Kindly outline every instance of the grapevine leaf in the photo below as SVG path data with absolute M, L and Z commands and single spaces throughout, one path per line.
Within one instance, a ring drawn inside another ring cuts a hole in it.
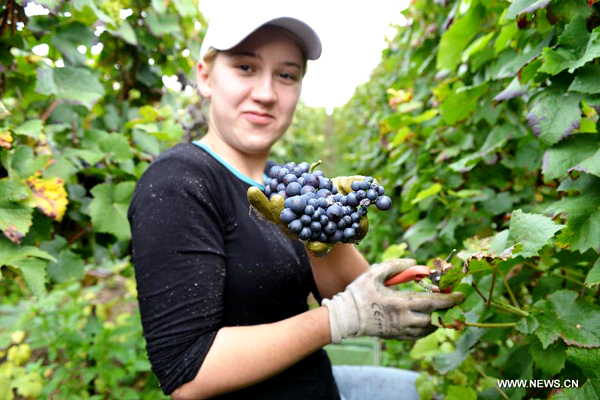
M 42 171 L 48 164 L 51 157 L 47 155 L 43 156 L 36 156 L 31 148 L 27 146 L 18 146 L 14 151 L 9 165 L 16 171 L 21 178 L 28 178 L 38 172 Z
M 575 135 L 566 139 L 562 142 L 547 150 L 543 159 L 542 172 L 544 176 L 544 180 L 547 182 L 554 179 L 561 178 L 567 175 L 568 171 L 582 162 L 586 165 L 579 167 L 582 169 L 589 165 L 594 170 L 594 157 L 598 158 L 598 167 L 600 172 L 600 151 L 598 150 L 600 143 L 596 135 Z
M 100 149 L 106 153 L 108 153 L 113 160 L 118 162 L 121 161 L 125 161 L 131 159 L 132 155 L 130 146 L 129 142 L 125 136 L 118 134 L 109 134 L 100 141 L 99 145 Z
M 581 120 L 581 112 L 579 106 L 581 95 L 574 93 L 565 93 L 559 90 L 553 90 L 549 89 L 534 98 L 527 117 L 528 124 L 534 134 L 546 145 L 552 145 L 569 136 L 573 131 L 579 127 Z
M 442 189 L 442 185 L 438 184 L 440 183 L 436 183 L 425 189 L 421 190 L 417 195 L 411 202 L 413 205 L 431 196 L 433 196 L 440 192 Z
M 550 42 L 555 34 L 551 30 L 544 39 L 534 48 L 527 52 L 515 55 L 509 58 L 495 75 L 495 79 L 513 78 L 523 67 L 539 57 L 543 50 Z
M 526 334 L 533 334 L 539 326 L 539 322 L 537 320 L 533 315 L 529 315 L 529 316 L 523 319 L 518 322 L 515 328 L 520 332 Z
M 55 262 L 50 262 L 47 268 L 48 275 L 53 282 L 64 282 L 70 278 L 82 279 L 84 274 L 84 268 L 85 264 L 82 258 L 67 247 L 67 240 L 60 236 L 56 235 L 54 239 L 50 242 L 43 243 L 41 249 L 53 255 L 58 260 Z
M 20 243 L 21 239 L 27 234 L 32 223 L 32 209 L 34 206 L 30 200 L 31 194 L 28 188 L 17 178 L 0 180 L 0 230 L 4 231 L 5 236 L 16 243 Z
M 469 117 L 476 109 L 478 104 L 478 99 L 486 92 L 487 88 L 486 83 L 481 85 L 468 87 L 460 87 L 451 93 L 442 103 L 440 109 L 442 119 L 449 124 L 454 124 Z
M 519 15 L 525 13 L 529 13 L 541 8 L 545 8 L 550 2 L 550 0 L 514 0 L 508 8 L 504 17 L 506 21 L 515 19 Z
M 593 94 L 600 93 L 600 79 L 597 78 L 600 76 L 600 65 L 587 65 L 579 70 L 568 90 L 582 93 Z
M 446 32 L 444 32 L 440 40 L 439 49 L 437 53 L 436 65 L 438 70 L 454 70 L 460 61 L 461 53 L 478 32 L 483 14 L 483 8 L 479 6 L 475 6 L 462 18 L 454 22 Z
M 600 257 L 595 263 L 591 270 L 588 273 L 586 277 L 585 284 L 589 287 L 596 285 L 600 283 Z
M 591 248 L 600 252 L 600 188 L 596 185 L 596 181 L 587 179 L 585 186 L 578 188 L 582 194 L 575 196 L 564 197 L 559 201 L 552 204 L 546 208 L 545 212 L 555 214 L 566 214 L 568 218 L 567 221 L 567 229 L 558 237 L 561 241 L 570 245 L 570 249 L 574 251 L 576 250 L 582 253 Z
M 135 182 L 127 181 L 116 185 L 110 184 L 100 184 L 95 186 L 91 191 L 94 198 L 89 206 L 89 211 L 95 231 L 100 232 L 111 233 L 121 240 L 130 239 L 130 226 L 127 217 L 127 211 L 132 194 L 135 187 Z
M 39 119 L 32 119 L 34 120 L 29 120 L 18 126 L 14 129 L 14 133 L 16 134 L 28 136 L 34 139 L 38 139 L 39 135 L 42 133 L 43 127 L 43 121 Z
M 511 23 L 503 26 L 494 44 L 495 53 L 498 54 L 503 50 L 509 45 L 513 38 L 518 32 L 518 28 L 516 23 Z
M 587 400 L 600 399 L 600 380 L 589 380 L 585 383 L 583 387 L 577 388 L 573 388 L 565 389 L 560 393 L 554 394 L 552 397 L 553 400 Z
M 526 93 L 530 85 L 530 83 L 525 84 L 521 84 L 518 76 L 516 76 L 503 91 L 494 97 L 493 100 L 496 104 L 502 101 L 508 100 L 519 97 Z
M 194 1 L 195 0 L 174 0 L 174 4 L 176 9 L 180 16 L 184 17 L 188 17 L 195 16 L 197 12 L 197 6 Z
M 556 232 L 564 228 L 566 226 L 557 224 L 549 218 L 542 215 L 523 213 L 521 209 L 513 211 L 511 216 L 509 228 L 509 240 L 513 243 L 521 243 L 523 246 L 522 250 L 513 256 L 533 257 L 537 255 L 539 250 L 553 237 Z
M 94 103 L 104 95 L 104 89 L 102 85 L 94 75 L 86 68 L 67 67 L 61 68 L 51 68 L 42 63 L 38 70 L 38 77 L 35 90 L 38 93 L 45 95 L 56 95 L 57 98 L 67 100 L 74 103 L 83 105 L 89 109 L 91 109 Z
M 472 55 L 486 48 L 488 44 L 495 35 L 495 32 L 491 32 L 486 35 L 480 37 L 467 47 L 467 49 L 462 53 L 461 60 L 463 62 L 467 62 Z
M 544 63 L 538 71 L 555 75 L 566 69 L 571 73 L 583 66 L 588 62 L 600 56 L 600 29 L 596 29 L 590 34 L 587 30 L 585 19 L 579 16 L 566 26 L 563 34 L 559 37 L 558 42 L 559 46 L 554 49 L 546 48 L 543 54 Z
M 157 14 L 153 12 L 149 12 L 146 18 L 145 17 L 145 22 L 153 35 L 159 37 L 170 34 L 176 34 L 180 33 L 180 29 L 179 22 L 177 15 L 173 14 Z
M 600 348 L 588 349 L 571 346 L 567 348 L 567 360 L 578 366 L 589 378 L 600 379 L 600 370 L 598 367 L 598 362 L 600 359 Z
M 544 349 L 561 337 L 567 345 L 572 346 L 591 348 L 600 347 L 600 306 L 584 301 L 576 301 L 577 293 L 566 290 L 561 290 L 550 294 L 546 300 L 541 300 L 534 304 L 534 308 L 541 311 L 537 318 L 540 325 L 535 332 L 541 342 Z
M 529 351 L 534 360 L 536 366 L 543 371 L 553 375 L 557 374 L 564 368 L 567 356 L 565 343 L 557 342 L 544 349 L 540 343 L 536 341 L 535 343 L 530 346 Z
M 459 386 L 453 385 L 448 388 L 445 399 L 448 400 L 477 400 L 477 392 L 473 388 L 464 386 Z
M 34 176 L 25 181 L 31 190 L 35 199 L 36 205 L 43 213 L 57 222 L 61 222 L 66 210 L 68 202 L 68 196 L 64 186 L 64 181 L 60 178 L 41 178 Z
M 35 296 L 43 294 L 45 290 L 44 284 L 46 277 L 46 266 L 49 261 L 56 261 L 56 259 L 46 252 L 31 246 L 21 246 L 11 243 L 0 237 L 0 266 L 8 266 L 23 276 L 27 285 Z
M 114 30 L 107 30 L 112 35 L 120 38 L 126 42 L 133 46 L 137 46 L 138 44 L 137 38 L 134 30 L 131 26 L 127 21 L 121 21 L 118 29 Z
M 591 174 L 595 175 L 600 177 L 600 149 L 598 149 L 593 155 L 584 160 L 578 165 L 574 167 L 569 171 L 574 170 Z
M 484 332 L 482 329 L 476 328 L 470 328 L 465 330 L 455 344 L 455 351 L 448 354 L 439 354 L 434 359 L 434 366 L 438 372 L 444 374 L 458 367 L 468 356 L 474 350 L 473 346 L 477 343 Z
M 519 133 L 518 129 L 510 125 L 501 125 L 493 128 L 487 136 L 485 141 L 479 150 L 453 163 L 449 166 L 453 171 L 460 172 L 467 172 L 477 165 L 477 163 L 485 157 L 503 147 L 508 140 L 518 135 Z

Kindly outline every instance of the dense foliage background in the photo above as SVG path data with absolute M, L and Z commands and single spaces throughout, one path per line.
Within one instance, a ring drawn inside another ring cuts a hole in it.
M 425 263 L 459 248 L 454 270 L 442 282 L 466 293 L 467 303 L 433 319 L 444 328 L 415 343 L 385 341 L 385 364 L 425 371 L 417 386 L 423 398 L 594 398 L 600 396 L 600 259 L 600 138 L 597 131 L 600 106 L 600 8 L 583 0 L 458 0 L 415 1 L 405 13 L 409 22 L 390 43 L 370 81 L 358 88 L 349 104 L 327 117 L 323 110 L 299 106 L 293 126 L 272 153 L 277 160 L 312 161 L 322 158 L 327 175 L 358 173 L 376 176 L 385 186 L 395 205 L 388 213 L 370 213 L 372 230 L 360 247 L 372 263 L 391 257 L 412 256 Z M 135 297 L 126 211 L 136 180 L 157 154 L 178 142 L 199 137 L 206 127 L 201 104 L 188 82 L 206 25 L 194 1 L 39 0 L 51 13 L 27 18 L 24 12 L 25 0 L 8 0 L 0 7 L 0 243 L 0 398 L 161 398 L 161 393 L 147 363 Z M 578 379 L 579 389 L 499 389 L 495 379 Z

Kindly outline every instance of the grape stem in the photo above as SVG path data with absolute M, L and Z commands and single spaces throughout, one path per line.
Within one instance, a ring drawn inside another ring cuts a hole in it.
M 514 305 L 517 309 L 520 309 L 519 303 L 517 301 L 514 295 L 506 278 L 504 274 L 500 268 L 498 268 L 498 270 L 506 288 L 512 301 Z
M 471 363 L 476 370 L 487 380 L 490 381 L 494 381 L 494 379 L 488 376 L 480 367 L 477 363 L 473 361 Z M 499 388 L 497 384 L 492 385 L 499 393 L 504 399 L 509 400 L 509 398 L 506 394 L 501 388 Z
M 497 275 L 496 269 L 495 271 L 494 269 L 492 280 L 492 282 L 489 295 L 487 299 L 486 306 L 487 310 L 488 309 L 490 308 L 490 304 L 495 286 Z
M 311 164 L 310 168 L 309 169 L 309 173 L 312 173 L 316 167 L 320 165 L 322 162 L 322 160 L 318 160 L 317 162 Z
M 517 322 L 505 323 L 475 323 L 463 322 L 461 323 L 465 326 L 483 328 L 503 328 L 512 327 L 516 326 Z

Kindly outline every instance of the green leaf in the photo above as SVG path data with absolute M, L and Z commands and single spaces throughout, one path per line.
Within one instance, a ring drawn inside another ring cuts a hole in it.
M 510 5 L 507 10 L 506 14 L 504 16 L 504 20 L 511 20 L 515 19 L 519 15 L 525 13 L 530 13 L 536 10 L 541 8 L 545 8 L 550 2 L 550 0 L 514 0 Z
M 491 130 L 481 148 L 477 151 L 456 161 L 449 165 L 450 169 L 454 171 L 463 173 L 469 171 L 473 168 L 485 157 L 499 149 L 501 149 L 506 143 L 509 140 L 520 135 L 519 129 L 511 125 L 502 125 L 495 127 Z
M 600 370 L 598 367 L 598 363 L 600 359 L 600 348 L 588 349 L 571 346 L 567 348 L 567 360 L 578 366 L 583 371 L 587 377 L 594 379 L 600 379 Z
M 457 386 L 453 385 L 448 388 L 445 399 L 448 400 L 477 400 L 477 392 L 473 388 L 465 386 Z
M 4 235 L 16 243 L 20 243 L 21 239 L 27 234 L 32 223 L 32 215 L 35 205 L 35 201 L 32 201 L 32 196 L 30 191 L 26 185 L 18 178 L 0 180 L 0 230 L 4 231 Z
M 46 268 L 48 261 L 57 261 L 50 254 L 32 246 L 19 246 L 9 242 L 6 239 L 0 238 L 0 266 L 8 266 L 24 277 L 25 282 L 34 295 L 39 296 L 45 292 Z
M 588 380 L 583 387 L 577 388 L 573 388 L 563 389 L 561 393 L 554 394 L 552 397 L 552 400 L 595 400 L 600 399 L 600 380 Z
M 414 251 L 421 246 L 424 242 L 430 241 L 434 239 L 437 233 L 437 223 L 429 219 L 422 219 L 409 228 L 404 234 L 402 239 L 408 243 L 410 249 Z
M 550 294 L 546 300 L 541 300 L 534 304 L 534 308 L 542 311 L 537 316 L 540 326 L 534 333 L 540 340 L 544 349 L 561 337 L 568 346 L 592 348 L 600 347 L 600 306 L 586 301 L 576 301 L 577 293 L 569 290 L 561 290 Z
M 600 253 L 600 189 L 594 180 L 586 180 L 582 186 L 577 188 L 581 194 L 577 196 L 565 196 L 559 201 L 552 204 L 546 208 L 545 212 L 555 214 L 565 214 L 568 216 L 567 223 L 567 228 L 557 239 L 570 245 L 570 250 L 584 252 L 591 248 Z
M 467 87 L 459 87 L 448 96 L 442 103 L 440 109 L 442 119 L 448 124 L 454 124 L 469 117 L 474 112 L 478 105 L 478 99 L 487 91 L 487 84 L 482 84 L 482 85 Z
M 39 119 L 32 119 L 34 120 L 29 120 L 20 125 L 14 129 L 14 133 L 31 137 L 37 140 L 42 132 L 43 128 L 43 121 Z
M 146 18 L 145 17 L 145 22 L 153 35 L 159 37 L 170 34 L 176 34 L 180 33 L 179 18 L 174 14 L 157 14 L 153 12 L 149 12 Z
M 438 183 L 436 183 L 425 189 L 421 190 L 417 195 L 411 202 L 413 205 L 431 196 L 433 196 L 440 192 L 442 189 L 442 185 Z
M 128 160 L 132 158 L 131 148 L 130 147 L 129 142 L 126 137 L 120 134 L 114 133 L 116 134 L 109 134 L 104 138 L 100 140 L 99 145 L 100 149 L 108 154 L 113 160 L 118 162 Z
M 27 146 L 18 146 L 12 155 L 11 166 L 18 174 L 22 179 L 28 178 L 43 169 L 48 163 L 51 157 L 49 155 L 43 156 L 36 156 L 31 148 Z
M 486 35 L 482 36 L 475 40 L 472 44 L 468 46 L 466 50 L 462 53 L 461 60 L 463 63 L 468 61 L 471 56 L 487 47 L 488 44 L 494 36 L 496 32 L 491 32 Z
M 196 1 L 192 0 L 174 0 L 175 7 L 180 16 L 185 17 L 192 17 L 198 14 L 198 6 Z
M 134 30 L 131 26 L 127 21 L 121 21 L 120 25 L 119 25 L 118 29 L 114 30 L 108 30 L 109 33 L 114 36 L 120 38 L 129 44 L 133 46 L 137 46 L 138 44 L 137 38 Z
M 35 91 L 44 95 L 55 95 L 57 98 L 67 100 L 74 103 L 84 105 L 90 110 L 94 103 L 104 95 L 104 89 L 102 85 L 98 80 L 88 69 L 84 68 L 67 67 L 61 68 L 51 68 L 42 63 L 37 71 L 38 76 Z
M 483 17 L 483 8 L 478 5 L 470 10 L 464 17 L 454 22 L 447 31 L 442 34 L 439 45 L 439 49 L 437 53 L 436 65 L 438 70 L 446 69 L 450 70 L 454 70 L 460 61 L 461 52 L 469 43 L 479 31 L 482 17 Z
M 534 360 L 536 367 L 549 374 L 554 375 L 560 372 L 564 368 L 567 356 L 566 347 L 563 342 L 557 342 L 549 346 L 545 349 L 543 349 L 541 343 L 536 341 L 535 343 L 530 346 L 529 351 Z
M 473 350 L 473 346 L 478 342 L 483 333 L 483 330 L 476 328 L 467 328 L 457 341 L 455 345 L 456 348 L 454 352 L 447 354 L 443 354 L 437 355 L 434 359 L 434 366 L 438 372 L 444 374 L 456 368 L 458 368 Z
M 59 283 L 64 282 L 73 277 L 77 279 L 82 279 L 84 275 L 84 266 L 85 264 L 82 258 L 67 247 L 67 240 L 61 236 L 56 235 L 53 240 L 42 244 L 41 249 L 47 252 L 57 259 L 57 262 L 49 262 L 47 269 L 48 274 L 51 280 Z
M 554 36 L 554 32 L 552 29 L 546 36 L 537 46 L 529 51 L 519 54 L 510 55 L 507 51 L 509 58 L 504 63 L 495 75 L 495 79 L 511 78 L 517 75 L 518 72 L 522 70 L 522 68 L 528 64 L 533 62 L 542 52 L 542 51 L 550 42 Z
M 582 93 L 593 94 L 600 93 L 600 79 L 597 78 L 600 76 L 600 65 L 587 65 L 579 70 L 568 90 Z
M 600 139 L 593 135 L 574 135 L 547 150 L 544 156 L 542 170 L 545 183 L 554 179 L 566 177 L 570 169 L 575 167 L 580 163 L 590 159 L 589 164 L 593 162 L 594 154 L 597 154 L 598 161 L 600 166 L 600 150 L 598 150 L 600 143 Z M 592 164 L 590 168 L 594 169 L 594 165 Z
M 511 23 L 502 27 L 499 35 L 494 44 L 495 53 L 498 54 L 508 46 L 518 31 L 517 23 Z
M 74 21 L 61 26 L 57 29 L 55 34 L 51 36 L 51 44 L 55 47 L 62 53 L 66 61 L 72 65 L 83 65 L 86 59 L 85 55 L 81 54 L 78 50 L 78 46 L 82 44 L 88 47 L 92 45 L 95 38 L 93 31 L 82 23 L 77 21 Z
M 580 16 L 575 19 L 565 27 L 563 34 L 559 38 L 558 45 L 555 49 L 545 48 L 543 55 L 544 62 L 539 71 L 555 75 L 566 69 L 571 73 L 582 66 L 600 56 L 600 29 L 595 29 L 592 33 L 588 33 L 585 19 Z
M 520 320 L 515 327 L 519 332 L 526 334 L 530 334 L 534 333 L 539 326 L 539 324 L 537 320 L 533 315 L 529 315 L 529 316 L 525 318 Z
M 578 165 L 572 168 L 575 170 L 595 175 L 600 177 L 600 149 L 598 149 L 593 155 L 584 160 Z
M 527 122 L 533 133 L 546 145 L 550 146 L 569 136 L 573 131 L 579 127 L 581 119 L 581 111 L 579 105 L 581 98 L 581 94 L 571 93 L 565 93 L 560 90 L 555 90 L 549 89 L 544 91 L 539 95 L 535 97 L 530 107 L 530 111 L 527 116 Z
M 589 287 L 596 285 L 600 283 L 600 257 L 595 263 L 591 270 L 588 273 L 586 277 L 585 284 Z
M 127 217 L 128 206 L 135 187 L 135 182 L 127 181 L 129 182 L 122 182 L 116 185 L 110 184 L 100 184 L 95 186 L 91 191 L 94 199 L 89 206 L 89 212 L 92 219 L 93 227 L 95 231 L 100 232 L 111 233 L 121 240 L 130 239 L 130 226 Z
M 558 231 L 566 226 L 557 224 L 549 218 L 542 215 L 523 213 L 520 209 L 512 212 L 509 228 L 509 240 L 516 244 L 521 243 L 523 246 L 522 250 L 513 256 L 533 257 L 537 255 L 539 251 L 554 235 Z

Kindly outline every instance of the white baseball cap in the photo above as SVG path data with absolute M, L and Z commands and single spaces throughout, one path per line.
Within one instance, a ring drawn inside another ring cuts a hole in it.
M 231 13 L 211 18 L 208 29 L 202 43 L 200 54 L 201 61 L 211 47 L 217 50 L 223 51 L 231 49 L 243 41 L 244 39 L 264 25 L 272 25 L 287 29 L 296 36 L 304 48 L 305 54 L 309 60 L 315 60 L 319 58 L 322 51 L 322 47 L 320 39 L 316 32 L 304 21 L 297 17 L 293 17 L 281 15 L 275 16 L 271 15 L 267 15 L 263 12 L 259 13 L 241 13 L 237 12 L 235 16 Z

